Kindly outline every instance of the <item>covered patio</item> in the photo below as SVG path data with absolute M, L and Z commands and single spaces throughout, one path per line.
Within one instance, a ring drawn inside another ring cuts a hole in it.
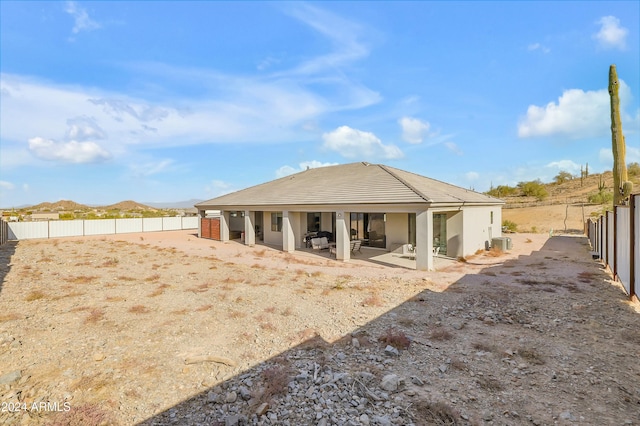
M 371 255 L 370 259 L 389 253 L 388 260 L 394 259 L 418 270 L 435 270 L 434 251 L 452 258 L 471 254 L 488 245 L 493 237 L 501 237 L 501 200 L 421 176 L 386 166 L 366 163 L 355 163 L 344 165 L 313 169 L 197 204 L 200 217 L 199 237 L 203 236 L 203 224 L 207 210 L 219 210 L 216 234 L 204 233 L 225 242 L 237 235 L 242 235 L 244 244 L 251 246 L 259 242 L 278 247 L 287 253 L 306 249 L 308 239 L 314 235 L 321 235 L 333 244 L 332 251 L 336 260 L 346 262 L 352 260 L 351 241 L 358 240 L 364 249 L 380 251 L 378 255 Z M 400 254 L 409 252 L 413 259 L 404 259 Z

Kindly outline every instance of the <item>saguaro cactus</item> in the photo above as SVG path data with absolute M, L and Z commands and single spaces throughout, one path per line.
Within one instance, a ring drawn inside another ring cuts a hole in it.
M 610 95 L 611 113 L 612 146 L 613 158 L 613 164 L 614 194 L 613 205 L 622 205 L 629 196 L 632 189 L 632 183 L 628 181 L 628 177 L 625 159 L 625 139 L 623 134 L 619 108 L 619 84 L 615 65 L 611 65 L 609 72 L 609 81 L 608 90 Z

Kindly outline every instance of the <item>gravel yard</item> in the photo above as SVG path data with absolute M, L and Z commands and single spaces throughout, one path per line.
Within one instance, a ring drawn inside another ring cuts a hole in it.
M 355 260 L 347 264 L 308 253 L 285 254 L 271 248 L 197 239 L 191 231 L 168 232 L 14 242 L 0 248 L 0 404 L 0 424 L 62 424 L 344 425 L 399 425 L 640 424 L 640 317 L 638 306 L 628 302 L 622 290 L 590 255 L 585 237 L 511 233 L 514 249 L 507 254 L 481 253 L 462 262 L 448 262 L 440 271 L 427 273 Z

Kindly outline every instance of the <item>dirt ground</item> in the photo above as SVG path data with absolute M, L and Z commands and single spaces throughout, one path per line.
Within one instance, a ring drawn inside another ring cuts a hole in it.
M 440 271 L 426 273 L 356 260 L 347 264 L 309 253 L 286 254 L 265 246 L 250 247 L 195 238 L 192 231 L 167 232 L 13 242 L 0 248 L 0 424 L 226 424 L 235 424 L 221 414 L 225 410 L 255 418 L 255 401 L 217 404 L 211 390 L 228 389 L 234 381 L 257 377 L 267 363 L 300 358 L 301 351 L 350 375 L 367 370 L 373 378 L 367 410 L 375 414 L 390 404 L 405 407 L 392 416 L 353 417 L 351 424 L 400 424 L 571 424 L 606 425 L 640 424 L 640 311 L 590 255 L 587 239 L 576 235 L 511 234 L 514 249 L 507 253 L 484 252 L 462 262 L 449 262 Z M 384 402 L 376 399 L 372 388 L 390 372 L 407 380 Z M 295 408 L 289 408 L 287 423 L 263 415 L 259 424 L 338 424 L 313 417 L 296 417 Z M 398 356 L 387 357 L 385 350 L 390 334 L 408 338 L 408 347 L 400 347 Z M 425 409 L 436 404 L 450 411 L 449 423 L 429 421 Z M 304 401 L 288 394 L 288 405 L 301 407 Z M 280 401 L 270 400 L 274 413 Z
M 502 213 L 503 220 L 508 220 L 513 222 L 518 226 L 517 232 L 547 233 L 552 230 L 557 233 L 583 233 L 585 220 L 589 219 L 594 212 L 601 213 L 602 209 L 602 205 L 594 205 L 567 204 L 563 205 L 553 205 L 518 208 L 503 208 Z

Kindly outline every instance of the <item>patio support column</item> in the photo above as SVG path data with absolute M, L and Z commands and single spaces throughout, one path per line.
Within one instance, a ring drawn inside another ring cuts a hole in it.
M 433 213 L 430 209 L 425 211 L 417 212 L 416 217 L 416 270 L 430 271 L 434 270 L 433 251 Z
M 282 217 L 283 221 L 282 226 L 283 250 L 285 252 L 291 252 L 295 251 L 295 238 L 294 234 L 292 220 L 293 220 L 292 213 L 294 212 L 286 211 L 282 211 Z
M 252 247 L 255 245 L 255 212 L 253 211 L 245 210 L 244 223 L 245 245 Z
M 347 262 L 350 258 L 350 235 L 349 224 L 350 212 L 340 211 L 336 211 L 336 234 L 335 238 L 336 242 L 336 259 Z
M 220 212 L 220 242 L 228 242 L 230 234 L 229 230 L 230 216 L 230 212 L 222 210 Z
M 198 210 L 198 216 L 197 214 L 198 220 L 198 238 L 202 238 L 202 219 L 205 218 L 206 214 L 206 211 L 204 210 Z

